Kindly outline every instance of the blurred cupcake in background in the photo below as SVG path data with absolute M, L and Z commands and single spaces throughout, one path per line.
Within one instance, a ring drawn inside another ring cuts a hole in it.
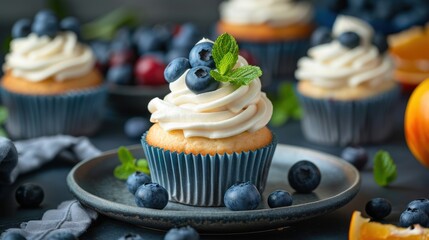
M 296 68 L 296 63 L 299 58 L 303 56 L 308 48 L 308 40 L 313 30 L 312 18 L 313 10 L 310 4 L 304 1 L 280 0 L 229 0 L 219 4 L 220 20 L 217 26 L 217 32 L 220 34 L 226 32 L 231 34 L 236 38 L 240 45 L 240 49 L 247 51 L 254 57 L 264 72 L 263 81 L 263 86 L 266 87 L 276 80 L 294 79 L 293 73 Z
M 6 55 L 3 67 L 4 73 L 1 84 L 1 94 L 2 100 L 9 113 L 6 128 L 12 138 L 28 138 L 46 135 L 64 134 L 83 135 L 94 133 L 101 123 L 106 92 L 101 74 L 95 67 L 95 59 L 92 50 L 80 41 L 80 26 L 76 18 L 71 17 L 65 18 L 59 21 L 54 13 L 48 10 L 44 10 L 37 13 L 33 20 L 27 19 L 21 19 L 14 24 L 12 31 L 13 39 L 11 43 L 10 53 Z
M 322 144 L 344 146 L 350 144 L 361 144 L 379 142 L 385 140 L 392 132 L 394 126 L 393 117 L 399 97 L 400 90 L 393 78 L 393 62 L 386 53 L 388 48 L 387 41 L 383 35 L 374 34 L 373 29 L 365 22 L 353 16 L 338 16 L 331 32 L 319 29 L 315 31 L 312 41 L 315 45 L 319 40 L 319 44 L 309 49 L 308 56 L 299 60 L 296 77 L 299 81 L 297 88 L 297 92 L 303 111 L 302 127 L 305 137 L 310 141 Z

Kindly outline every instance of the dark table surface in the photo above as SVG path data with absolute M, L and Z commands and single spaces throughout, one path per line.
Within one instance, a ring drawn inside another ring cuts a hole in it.
M 325 215 L 297 223 L 282 230 L 248 234 L 229 235 L 202 235 L 200 239 L 346 239 L 351 215 L 354 210 L 364 211 L 365 203 L 373 197 L 383 197 L 389 199 L 392 204 L 392 212 L 385 222 L 397 224 L 400 214 L 411 200 L 423 197 L 429 198 L 429 171 L 417 162 L 408 149 L 404 140 L 403 127 L 403 116 L 406 103 L 406 96 L 398 107 L 395 122 L 396 126 L 394 134 L 383 144 L 365 146 L 371 159 L 361 173 L 361 188 L 359 193 L 350 203 L 339 209 Z M 67 162 L 55 161 L 46 165 L 41 169 L 19 177 L 16 183 L 11 186 L 3 187 L 0 193 L 0 232 L 12 227 L 18 227 L 21 222 L 31 220 L 40 219 L 46 210 L 56 208 L 58 204 L 73 197 L 66 184 L 66 177 L 73 165 Z M 127 233 L 139 233 L 146 239 L 163 239 L 165 232 L 146 229 L 103 216 L 99 217 L 79 239 L 116 239 Z M 122 128 L 127 116 L 114 114 L 108 114 L 102 127 L 98 134 L 89 139 L 101 150 L 110 150 L 122 145 L 131 145 L 138 144 L 138 140 L 129 140 L 123 133 Z M 398 178 L 388 187 L 382 188 L 377 185 L 373 179 L 372 172 L 372 158 L 379 148 L 390 152 L 398 167 Z M 337 155 L 341 152 L 342 148 L 321 146 L 310 143 L 303 138 L 299 121 L 291 121 L 280 127 L 271 129 L 276 133 L 280 144 L 286 144 L 300 146 Z M 14 199 L 14 191 L 21 183 L 31 182 L 41 185 L 45 191 L 45 198 L 40 208 L 32 209 L 20 209 Z

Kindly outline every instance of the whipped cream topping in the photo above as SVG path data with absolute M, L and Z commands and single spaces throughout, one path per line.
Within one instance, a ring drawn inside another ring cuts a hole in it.
M 271 102 L 261 90 L 261 82 L 259 78 L 254 79 L 249 85 L 237 87 L 228 83 L 221 83 L 217 90 L 200 94 L 195 94 L 186 87 L 185 78 L 188 70 L 181 77 L 169 85 L 171 92 L 162 100 L 158 98 L 153 99 L 148 103 L 148 108 L 151 113 L 151 122 L 159 124 L 165 131 L 178 130 L 183 130 L 184 137 L 204 137 L 214 139 L 224 138 L 236 135 L 246 131 L 253 132 L 263 128 L 269 121 L 271 117 L 273 109 Z M 247 61 L 243 57 L 239 56 L 236 67 L 248 65 Z
M 312 8 L 310 4 L 305 2 L 298 2 L 291 0 L 228 0 L 220 4 L 220 14 L 221 20 L 229 23 L 240 24 L 261 24 L 266 23 L 275 26 L 285 26 L 298 23 L 306 23 L 311 21 L 312 17 Z
M 343 16 L 339 16 L 334 24 L 333 31 L 334 37 L 348 31 L 355 31 L 361 38 L 361 43 L 358 47 L 351 49 L 344 47 L 336 40 L 326 44 L 318 45 L 308 50 L 308 57 L 301 58 L 298 62 L 298 68 L 295 74 L 297 79 L 311 81 L 314 85 L 326 88 L 335 88 L 347 86 L 351 87 L 366 83 L 371 86 L 375 86 L 384 81 L 393 81 L 393 63 L 387 54 L 380 54 L 375 46 L 370 43 L 373 36 L 373 30 L 368 24 L 354 17 Z
M 11 52 L 5 57 L 5 63 L 3 67 L 4 71 L 10 70 L 12 75 L 18 77 L 34 82 L 38 82 L 46 79 L 52 77 L 57 81 L 63 81 L 68 79 L 85 75 L 93 69 L 95 62 L 95 58 L 90 48 L 78 42 L 76 35 L 72 32 L 62 32 L 54 38 L 50 38 L 46 36 L 40 37 L 34 34 L 31 34 L 25 38 L 20 38 L 14 39 L 11 43 Z

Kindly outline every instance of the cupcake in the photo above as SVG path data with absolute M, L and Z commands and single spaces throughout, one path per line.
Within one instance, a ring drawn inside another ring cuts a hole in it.
M 3 103 L 7 108 L 9 113 L 6 128 L 12 138 L 30 138 L 39 136 L 60 134 L 85 135 L 93 133 L 101 123 L 106 90 L 102 83 L 102 76 L 95 67 L 95 59 L 91 49 L 79 40 L 79 25 L 77 20 L 72 17 L 65 18 L 60 23 L 51 11 L 46 10 L 38 13 L 32 21 L 28 19 L 22 19 L 15 23 L 12 30 L 13 39 L 10 45 L 10 52 L 6 55 L 3 67 L 4 75 L 1 82 L 1 95 Z
M 189 59 L 179 58 L 172 61 L 165 70 L 165 76 L 171 91 L 164 99 L 155 98 L 147 105 L 151 115 L 151 121 L 155 124 L 142 136 L 142 145 L 150 167 L 152 180 L 160 184 L 168 190 L 171 201 L 198 206 L 222 206 L 224 193 L 232 185 L 238 182 L 252 182 L 262 192 L 265 186 L 276 143 L 275 136 L 266 126 L 272 116 L 272 104 L 261 90 L 261 82 L 259 77 L 262 73 L 258 67 L 250 66 L 244 58 L 238 55 L 238 47 L 233 37 L 224 33 L 215 42 L 205 39 L 197 43 L 190 52 Z
M 304 1 L 280 0 L 268 0 L 264 1 L 256 0 L 229 0 L 220 4 L 220 20 L 217 26 L 218 33 L 228 32 L 236 38 L 239 43 L 241 49 L 245 50 L 253 56 L 261 67 L 264 73 L 262 78 L 264 87 L 269 85 L 277 80 L 293 79 L 297 60 L 304 55 L 308 47 L 308 40 L 313 30 L 312 19 L 312 8 L 310 4 Z
M 310 48 L 307 56 L 299 60 L 296 77 L 299 81 L 297 87 L 297 93 L 303 109 L 302 130 L 308 140 L 318 143 L 332 145 L 364 144 L 383 141 L 391 134 L 394 122 L 392 120 L 400 90 L 393 78 L 393 62 L 386 53 L 387 47 L 387 41 L 382 35 L 374 34 L 373 29 L 365 22 L 357 18 L 346 16 L 338 16 L 331 33 L 326 31 L 324 35 L 319 33 L 315 40 L 319 39 L 321 44 Z

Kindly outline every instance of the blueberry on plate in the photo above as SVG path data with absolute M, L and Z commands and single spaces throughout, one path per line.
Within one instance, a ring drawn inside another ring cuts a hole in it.
M 201 66 L 199 67 L 195 67 L 190 69 L 186 75 L 185 80 L 185 82 L 187 86 L 190 90 L 196 94 L 198 94 L 213 91 L 217 89 L 219 85 L 219 82 L 214 79 L 210 74 L 211 69 L 209 67 Z
M 142 117 L 132 117 L 125 122 L 124 129 L 125 135 L 131 139 L 140 139 L 144 133 L 148 130 L 151 125 L 150 121 L 146 118 Z
M 224 197 L 224 203 L 227 208 L 234 211 L 248 210 L 252 210 L 257 208 L 261 200 L 261 196 L 258 190 L 255 185 L 250 182 L 243 183 L 238 183 L 233 185 L 225 192 Z
M 131 65 L 129 64 L 121 64 L 123 65 L 118 65 L 110 67 L 107 73 L 107 82 L 116 84 L 121 85 L 128 85 L 132 83 L 133 79 L 133 69 Z
M 360 45 L 361 39 L 359 35 L 357 33 L 349 31 L 350 32 L 344 32 L 339 35 L 338 38 L 339 43 L 345 47 L 352 49 Z
M 215 68 L 215 63 L 213 59 L 212 54 L 213 43 L 209 42 L 203 42 L 194 46 L 191 50 L 189 54 L 189 58 L 190 64 L 192 67 L 203 66 L 211 68 Z
M 128 233 L 126 234 L 123 236 L 122 236 L 116 240 L 143 240 L 145 239 L 140 236 L 140 235 L 132 233 Z
M 417 208 L 411 209 L 413 208 L 407 208 L 400 216 L 399 222 L 399 226 L 404 227 L 409 227 L 415 224 L 419 224 L 424 227 L 428 227 L 429 219 L 428 215 L 422 210 Z
M 39 186 L 35 184 L 30 183 L 26 183 L 21 185 L 16 189 L 15 196 L 16 200 L 21 207 L 27 208 L 31 208 L 38 207 L 43 200 L 44 196 L 44 192 L 42 188 Z
M 166 80 L 170 83 L 173 82 L 179 78 L 187 69 L 191 68 L 188 58 L 181 57 L 175 59 L 169 63 L 164 71 L 164 76 Z
M 75 33 L 78 38 L 80 37 L 80 23 L 78 19 L 74 17 L 67 17 L 63 19 L 62 19 L 60 23 L 60 29 L 63 31 L 70 31 Z
M 362 170 L 368 161 L 368 154 L 366 150 L 362 147 L 357 146 L 353 147 L 349 146 L 351 147 L 346 147 L 342 152 L 340 157 L 354 166 L 359 170 Z
M 296 192 L 301 193 L 309 193 L 313 191 L 320 184 L 321 178 L 321 174 L 319 168 L 313 163 L 306 160 L 302 160 L 297 162 L 289 169 L 288 176 L 288 180 L 290 185 Z
M 2 239 L 3 240 L 26 240 L 26 238 L 20 234 L 16 232 L 8 232 L 10 233 L 5 233 Z
M 366 203 L 365 210 L 368 215 L 372 218 L 378 220 L 380 220 L 386 217 L 391 213 L 391 208 L 392 210 L 391 204 L 387 199 L 383 198 L 374 198 L 372 199 Z
M 142 172 L 136 171 L 136 172 L 132 174 L 127 178 L 126 185 L 131 194 L 135 194 L 135 193 L 140 186 L 144 184 L 152 182 L 150 176 Z
M 77 237 L 70 232 L 71 231 L 63 230 L 57 230 L 48 234 L 44 239 L 47 240 L 77 240 Z
M 372 40 L 372 44 L 376 46 L 378 50 L 381 54 L 386 52 L 388 49 L 388 44 L 386 36 L 382 35 L 383 34 L 375 33 Z
M 167 190 L 163 187 L 156 183 L 147 183 L 142 185 L 136 190 L 135 195 L 135 201 L 137 205 L 137 206 L 141 207 L 157 209 L 162 209 L 167 205 L 169 196 Z
M 22 38 L 28 36 L 31 32 L 31 26 L 32 24 L 30 20 L 28 19 L 21 19 L 16 22 L 15 23 L 12 28 L 12 37 L 15 38 Z
M 288 206 L 292 205 L 293 200 L 289 192 L 282 190 L 277 190 L 269 194 L 267 201 L 270 208 L 274 208 Z
M 311 37 L 310 42 L 311 46 L 315 46 L 331 42 L 332 40 L 331 30 L 325 27 L 318 27 L 313 33 Z
M 193 228 L 189 226 L 186 227 L 176 228 L 174 228 L 170 229 L 166 234 L 164 237 L 164 240 L 199 240 L 200 238 L 198 232 Z
M 423 211 L 428 215 L 429 215 L 429 199 L 423 198 L 419 199 L 417 199 L 412 201 L 408 204 L 408 208 L 415 209 L 419 209 Z

